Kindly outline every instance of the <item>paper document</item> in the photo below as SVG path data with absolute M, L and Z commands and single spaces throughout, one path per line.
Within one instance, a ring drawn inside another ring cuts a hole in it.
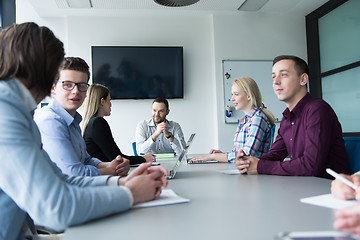
M 331 194 L 325 194 L 323 195 L 322 195 L 311 197 L 300 199 L 301 202 L 316 205 L 326 207 L 334 209 L 340 209 L 358 204 L 359 203 L 355 200 L 341 200 L 337 199 Z
M 230 175 L 240 175 L 241 174 L 239 170 L 237 169 L 227 169 L 229 170 L 225 170 L 219 171 L 219 172 Z
M 170 189 L 163 189 L 161 195 L 154 200 L 136 205 L 132 207 L 134 208 L 151 207 L 158 206 L 174 204 L 181 203 L 185 203 L 191 201 L 188 199 L 186 199 L 179 196 L 172 190 Z

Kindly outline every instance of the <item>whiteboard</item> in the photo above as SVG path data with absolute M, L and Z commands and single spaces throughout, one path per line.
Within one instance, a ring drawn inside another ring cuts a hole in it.
M 279 101 L 273 91 L 271 74 L 272 72 L 272 61 L 267 60 L 261 61 L 263 60 L 223 60 L 223 72 L 224 94 L 224 115 L 226 123 L 237 123 L 244 115 L 243 111 L 238 111 L 233 108 L 232 115 L 229 117 L 226 116 L 226 106 L 230 106 L 234 107 L 231 101 L 231 92 L 232 82 L 236 79 L 240 77 L 250 77 L 256 81 L 258 85 L 263 98 L 263 102 L 269 111 L 274 115 L 277 122 L 282 120 L 282 112 L 285 110 L 286 106 L 283 102 Z

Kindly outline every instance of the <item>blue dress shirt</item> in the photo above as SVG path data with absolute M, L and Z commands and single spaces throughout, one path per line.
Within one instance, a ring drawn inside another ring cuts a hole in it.
M 60 231 L 71 225 L 80 224 L 90 220 L 102 217 L 129 209 L 132 205 L 132 197 L 127 188 L 115 186 L 106 186 L 109 176 L 87 177 L 72 177 L 62 174 L 60 169 L 50 160 L 48 155 L 42 148 L 40 133 L 30 113 L 34 109 L 29 109 L 26 105 L 26 101 L 20 89 L 19 84 L 14 80 L 4 81 L 0 80 L 0 154 L 1 158 L 0 179 L 0 239 L 13 240 L 24 240 L 23 226 L 27 218 L 27 214 L 36 222 L 55 230 Z
M 81 115 L 77 111 L 73 118 L 63 107 L 62 108 L 56 100 L 52 99 L 48 105 L 36 111 L 35 112 L 34 119 L 40 130 L 44 149 L 49 155 L 52 161 L 54 161 L 64 174 L 75 176 L 96 176 L 101 175 L 100 170 L 96 167 L 101 161 L 96 158 L 92 158 L 87 152 L 85 142 L 81 134 L 81 130 L 79 125 L 82 119 Z

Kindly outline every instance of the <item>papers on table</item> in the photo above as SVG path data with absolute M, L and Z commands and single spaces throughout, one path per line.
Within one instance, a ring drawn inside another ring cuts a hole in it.
M 300 199 L 301 202 L 315 205 L 320 206 L 326 207 L 334 209 L 340 209 L 358 204 L 359 203 L 355 200 L 341 200 L 337 199 L 331 194 L 326 194 L 322 195 L 316 196 Z
M 218 172 L 230 175 L 240 175 L 241 174 L 239 170 L 237 169 L 230 169 L 226 170 L 223 170 Z
M 191 201 L 188 199 L 186 199 L 179 196 L 172 190 L 170 189 L 163 189 L 161 195 L 155 199 L 155 200 L 139 204 L 138 204 L 132 207 L 134 208 L 151 207 L 166 205 L 172 204 L 185 203 Z

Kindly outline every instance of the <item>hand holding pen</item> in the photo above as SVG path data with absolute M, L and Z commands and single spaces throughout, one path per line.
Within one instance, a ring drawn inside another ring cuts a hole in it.
M 346 200 L 355 199 L 360 200 L 360 175 L 351 175 L 339 174 L 330 169 L 327 169 L 327 172 L 331 175 L 336 178 L 333 182 L 332 180 L 331 188 L 331 192 L 334 196 L 334 197 L 342 200 Z

